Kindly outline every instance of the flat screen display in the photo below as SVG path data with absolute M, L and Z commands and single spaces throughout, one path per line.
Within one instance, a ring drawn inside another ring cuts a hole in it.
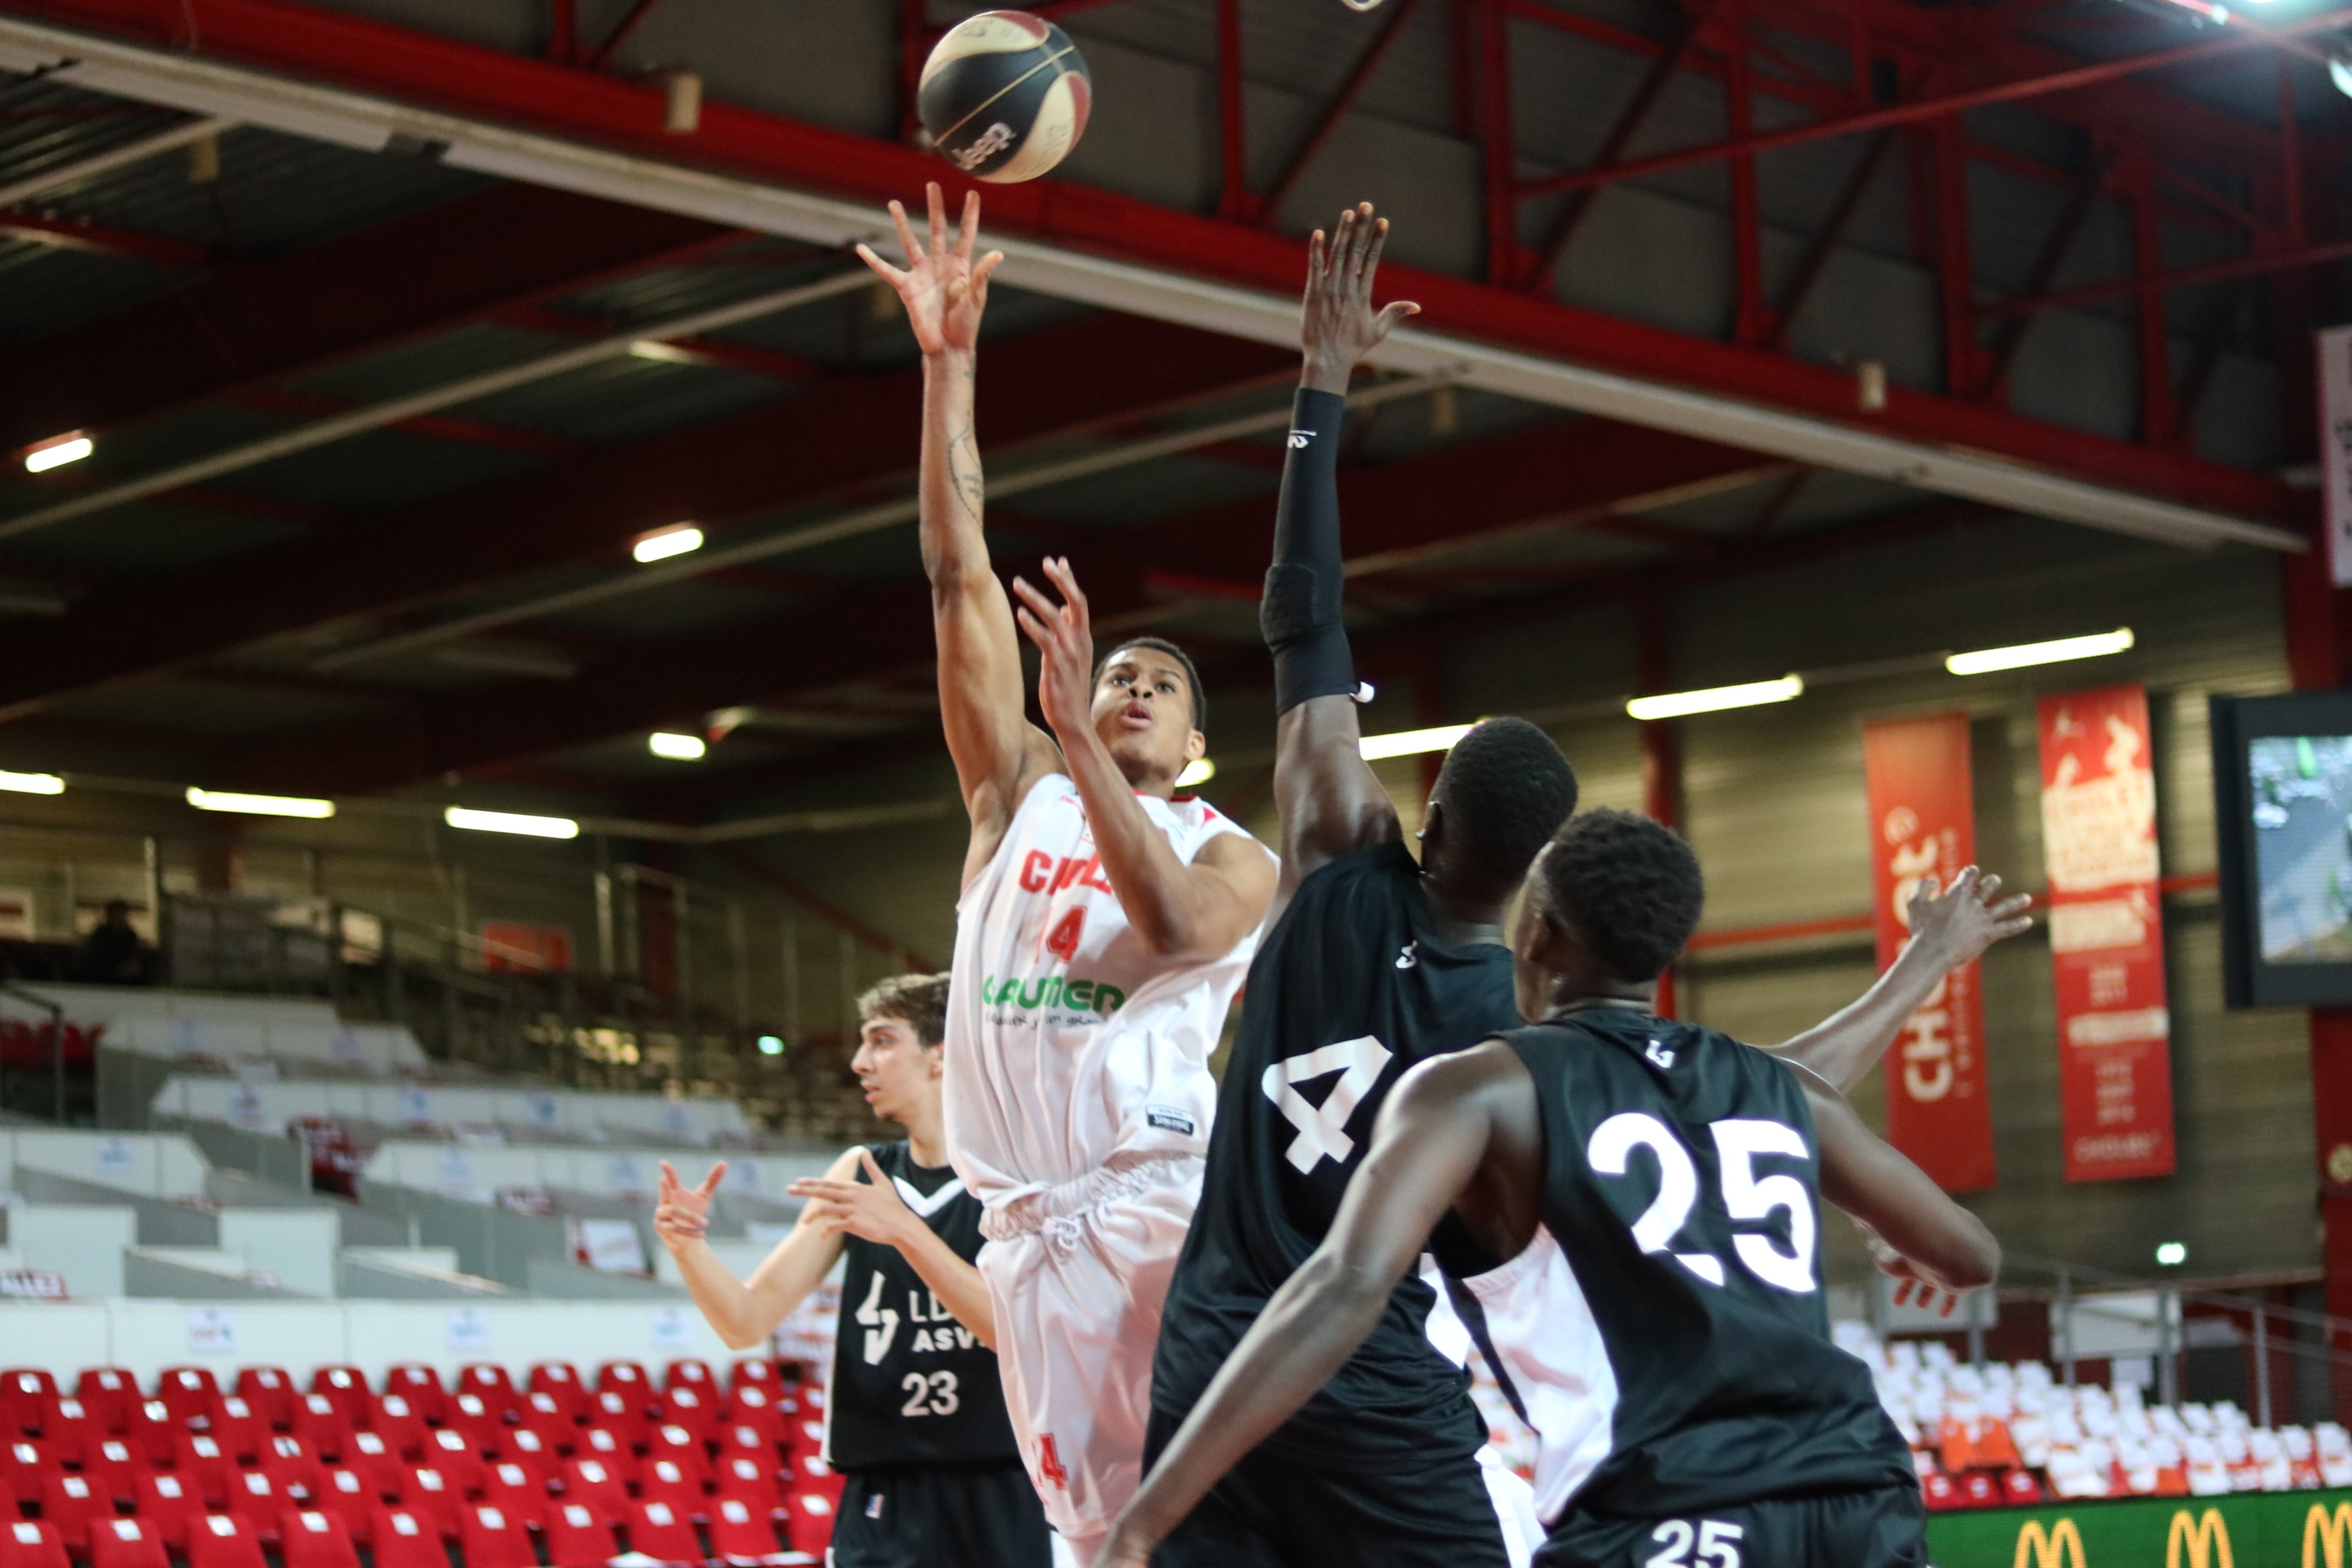
M 2336 691 L 2256 698 L 2214 697 L 2210 705 L 2227 997 L 2231 1005 L 2352 1005 L 2352 693 Z

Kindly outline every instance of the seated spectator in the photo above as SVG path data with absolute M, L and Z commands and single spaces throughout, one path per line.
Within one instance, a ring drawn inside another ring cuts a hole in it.
M 105 984 L 142 984 L 147 982 L 147 949 L 131 923 L 128 902 L 115 899 L 105 906 L 103 921 L 84 938 L 75 955 L 72 978 L 79 982 Z

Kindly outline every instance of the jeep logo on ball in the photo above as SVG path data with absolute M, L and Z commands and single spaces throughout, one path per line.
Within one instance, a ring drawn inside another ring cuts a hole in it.
M 970 173 L 999 152 L 1011 145 L 1014 134 L 1009 124 L 1000 121 L 991 125 L 970 146 L 951 155 L 951 159 L 961 171 Z

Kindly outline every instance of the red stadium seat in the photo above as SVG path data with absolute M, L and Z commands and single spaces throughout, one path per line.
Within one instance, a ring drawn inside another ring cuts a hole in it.
M 752 1507 L 740 1498 L 726 1497 L 719 1500 L 710 1510 L 709 1528 L 712 1554 L 726 1564 L 751 1565 L 769 1563 L 782 1552 L 766 1510 Z
M 640 1472 L 639 1495 L 642 1500 L 667 1502 L 683 1517 L 692 1518 L 703 1513 L 703 1491 L 698 1482 L 686 1474 L 674 1460 L 656 1458 L 648 1462 Z
M 575 1368 L 567 1363 L 543 1363 L 533 1366 L 527 1380 L 526 1393 L 547 1394 L 566 1419 L 577 1419 L 586 1409 L 588 1391 L 582 1383 Z
M 485 1467 L 478 1490 L 481 1501 L 497 1507 L 528 1529 L 539 1529 L 544 1524 L 548 1510 L 548 1491 L 544 1483 L 520 1465 L 509 1460 Z
M 298 1394 L 291 1377 L 283 1368 L 253 1365 L 240 1370 L 233 1391 L 236 1397 L 242 1398 L 260 1419 L 274 1426 L 289 1426 Z
M 279 1523 L 283 1568 L 359 1568 L 359 1560 L 348 1527 L 342 1518 L 321 1510 L 289 1510 Z
M 620 1552 L 611 1522 L 585 1504 L 570 1501 L 551 1510 L 545 1531 L 549 1568 L 603 1568 Z M 10 1567 L 0 1562 L 0 1568 Z
M 295 1400 L 289 1431 L 314 1454 L 330 1460 L 348 1458 L 353 1427 L 351 1411 L 331 1394 L 313 1392 Z
M 702 1560 L 701 1549 L 692 1528 L 686 1519 L 664 1502 L 653 1501 L 633 1504 L 625 1514 L 631 1550 L 666 1564 L 699 1564 Z
M 177 1441 L 172 1467 L 205 1502 L 226 1505 L 231 1496 L 231 1477 L 235 1468 L 215 1439 L 204 1434 L 184 1433 Z
M 577 1430 L 574 1415 L 558 1396 L 544 1390 L 533 1390 L 524 1395 L 518 1426 L 506 1429 L 509 1436 L 515 1430 L 537 1431 L 547 1447 L 560 1447 L 568 1442 Z
M 142 1455 L 136 1454 L 124 1440 L 110 1437 L 97 1445 L 94 1450 L 84 1457 L 83 1472 L 101 1496 L 113 1500 L 131 1501 L 137 1494 L 136 1480 L 152 1470 Z
M 84 1463 L 100 1442 L 109 1436 L 101 1423 L 90 1416 L 81 1401 L 70 1395 L 50 1395 L 40 1405 L 37 1425 L 39 1436 L 47 1451 L 62 1463 Z
M 142 1470 L 134 1479 L 134 1510 L 138 1517 L 153 1524 L 163 1542 L 172 1549 L 185 1552 L 191 1530 L 196 1527 L 205 1511 L 197 1492 L 181 1476 Z
M 439 1469 L 422 1465 L 406 1471 L 402 1491 L 403 1503 L 411 1510 L 428 1520 L 444 1537 L 456 1536 L 462 1499 L 459 1491 Z
M 10 1521 L 0 1531 L 0 1568 L 68 1568 L 68 1553 L 54 1526 L 45 1521 Z
M 37 1440 L 24 1438 L 10 1442 L 0 1452 L 0 1474 L 5 1474 L 7 1494 L 18 1502 L 31 1502 L 39 1500 L 44 1479 L 57 1470 L 58 1464 Z
M 114 1518 L 99 1521 L 93 1525 L 90 1557 L 92 1568 L 169 1568 L 164 1543 L 156 1526 L 135 1519 Z
M 80 1400 L 90 1415 L 108 1430 L 119 1434 L 127 1430 L 131 1415 L 142 1400 L 135 1378 L 124 1368 L 90 1368 L 79 1373 L 74 1395 Z
M 241 1519 L 263 1541 L 274 1540 L 279 1515 L 289 1507 L 289 1498 L 269 1475 L 262 1470 L 239 1469 L 231 1478 L 228 1512 Z
M 349 1364 L 329 1364 L 314 1369 L 309 1392 L 323 1394 L 339 1402 L 354 1401 L 351 1408 L 356 1410 L 360 1402 L 372 1392 L 362 1369 Z
M 113 1510 L 83 1476 L 53 1472 L 42 1481 L 41 1506 L 42 1521 L 54 1526 L 59 1538 L 75 1555 L 87 1555 L 92 1521 L 112 1517 Z
M 646 1440 L 649 1425 L 646 1411 L 640 1401 L 616 1391 L 604 1390 L 593 1396 L 587 1418 L 589 1425 L 610 1431 L 625 1444 L 635 1446 Z
M 445 1417 L 445 1429 L 459 1431 L 478 1451 L 488 1451 L 497 1447 L 506 1429 L 502 1412 L 492 1408 L 478 1394 L 465 1391 L 451 1400 Z
M 393 1450 L 404 1456 L 424 1456 L 428 1440 L 428 1430 L 425 1422 L 402 1394 L 387 1394 L 373 1401 L 364 1422 L 366 1428 L 378 1434 Z
M 732 1498 L 743 1500 L 764 1515 L 779 1507 L 779 1495 L 772 1468 L 750 1456 L 723 1457 L 717 1476 L 717 1495 L 722 1499 Z
M 459 1524 L 460 1550 L 467 1568 L 539 1568 L 538 1560 L 523 1523 L 495 1504 L 483 1503 L 466 1508 Z
M 530 1427 L 518 1427 L 507 1434 L 501 1455 L 502 1459 L 520 1465 L 538 1483 L 543 1484 L 554 1476 L 559 1468 L 561 1457 L 541 1433 Z
M 701 1437 L 680 1426 L 667 1423 L 654 1432 L 646 1458 L 646 1465 L 664 1458 L 677 1463 L 684 1473 L 698 1484 L 710 1476 L 709 1463 Z
M 19 1368 L 0 1372 L 0 1435 L 38 1432 L 41 1409 L 58 1393 L 49 1373 L 39 1369 Z
M 190 1531 L 187 1568 L 266 1568 L 258 1534 L 243 1518 L 230 1515 L 206 1514 Z
M 759 1385 L 772 1395 L 780 1389 L 781 1382 L 774 1361 L 771 1358 L 756 1357 L 738 1359 L 731 1363 L 729 1373 L 729 1388 L 730 1393 L 739 1392 L 747 1386 Z
M 601 1427 L 589 1427 L 581 1432 L 574 1452 L 575 1458 L 595 1459 L 624 1479 L 634 1479 L 637 1463 L 633 1449 L 625 1441 L 612 1432 Z
M 734 1458 L 750 1458 L 772 1464 L 781 1453 L 789 1447 L 789 1434 L 765 1433 L 751 1426 L 737 1424 L 725 1426 L 718 1436 L 718 1451 L 720 1461 Z
M 784 1440 L 788 1428 L 789 1416 L 781 1401 L 772 1388 L 755 1383 L 738 1386 L 722 1415 L 721 1426 L 745 1425 L 759 1428 L 772 1443 Z
M 474 1394 L 481 1400 L 488 1410 L 501 1416 L 520 1405 L 520 1397 L 504 1366 L 491 1363 L 472 1363 L 461 1368 L 457 1385 L 458 1393 Z
M 316 1508 L 321 1482 L 321 1463 L 296 1438 L 279 1434 L 272 1438 L 261 1458 L 259 1468 L 272 1479 L 281 1495 L 306 1508 Z
M 210 1420 L 221 1396 L 212 1372 L 207 1367 L 166 1367 L 160 1375 L 155 1396 L 163 1401 L 176 1421 Z
M 691 1386 L 709 1396 L 717 1392 L 716 1381 L 709 1363 L 698 1359 L 682 1359 L 669 1363 L 665 1371 L 663 1387 L 666 1392 Z
M 367 1545 L 370 1520 L 382 1500 L 379 1493 L 367 1479 L 350 1468 L 335 1467 L 322 1469 L 316 1507 L 335 1514 L 343 1521 L 352 1539 L 360 1545 Z
M 596 1392 L 616 1392 L 636 1399 L 641 1404 L 649 1404 L 655 1395 L 650 1381 L 643 1366 L 635 1362 L 608 1362 L 599 1366 L 595 1384 Z
M 396 1394 L 404 1398 L 420 1417 L 429 1422 L 437 1422 L 445 1414 L 447 1396 L 437 1373 L 432 1367 L 415 1363 L 404 1363 L 391 1367 L 387 1373 L 384 1392 L 388 1394 Z
M 683 1427 L 700 1440 L 708 1438 L 719 1419 L 714 1396 L 707 1385 L 698 1388 L 689 1384 L 670 1389 L 663 1394 L 658 1409 L 658 1418 L 664 1424 Z
M 814 1491 L 805 1491 L 793 1494 L 790 1505 L 790 1530 L 794 1550 L 814 1553 L 822 1559 L 826 1553 L 838 1508 L 838 1495 Z
M 478 1490 L 483 1483 L 484 1460 L 461 1434 L 447 1428 L 432 1430 L 423 1452 L 423 1463 L 440 1471 L 453 1488 L 462 1493 Z
M 371 1530 L 373 1561 L 376 1568 L 448 1568 L 449 1562 L 434 1521 L 408 1508 L 387 1508 L 375 1514 Z
M 348 1466 L 365 1479 L 373 1491 L 383 1496 L 399 1496 L 405 1486 L 408 1466 L 379 1435 L 372 1432 L 352 1433 L 345 1458 Z
M 152 1464 L 172 1464 L 177 1450 L 177 1439 L 188 1434 L 188 1428 L 172 1417 L 167 1406 L 160 1400 L 145 1400 L 131 1408 L 123 1435 L 135 1451 L 145 1454 Z
M 223 1397 L 204 1430 L 217 1442 L 225 1455 L 241 1462 L 257 1459 L 265 1450 L 272 1432 L 268 1423 L 257 1415 L 248 1403 L 235 1394 Z
M 627 1494 L 619 1474 L 596 1458 L 583 1457 L 566 1462 L 562 1476 L 562 1501 L 582 1503 L 595 1510 L 601 1517 L 618 1518 L 627 1504 Z
M 818 1493 L 838 1500 L 845 1485 L 845 1478 L 835 1470 L 816 1452 L 805 1452 L 796 1456 L 794 1476 L 790 1489 L 795 1493 Z

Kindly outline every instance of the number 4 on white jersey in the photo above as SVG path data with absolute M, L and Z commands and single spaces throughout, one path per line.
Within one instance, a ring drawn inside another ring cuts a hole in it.
M 1302 1173 L 1309 1173 L 1324 1157 L 1343 1165 L 1354 1150 L 1354 1141 L 1343 1129 L 1354 1111 L 1377 1081 L 1392 1053 L 1375 1038 L 1365 1037 L 1320 1047 L 1268 1066 L 1262 1078 L 1262 1090 L 1297 1131 L 1286 1157 Z M 1307 1101 L 1296 1087 L 1298 1083 L 1334 1073 L 1340 1075 L 1319 1107 Z

